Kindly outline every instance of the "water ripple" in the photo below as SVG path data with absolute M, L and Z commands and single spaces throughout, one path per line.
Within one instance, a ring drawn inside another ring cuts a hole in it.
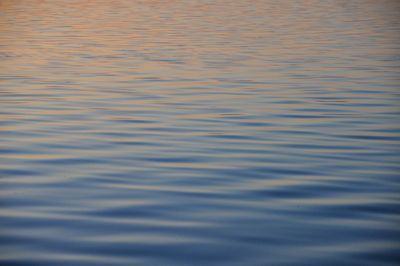
M 29 1 L 0 0 L 0 7 L 0 214 L 0 265 L 23 266 L 234 265 L 361 265 L 398 265 L 400 244 L 399 215 L 399 160 L 400 142 L 398 77 L 400 73 L 398 1 L 225 1 L 147 1 L 114 0 L 82 1 L 77 0 Z

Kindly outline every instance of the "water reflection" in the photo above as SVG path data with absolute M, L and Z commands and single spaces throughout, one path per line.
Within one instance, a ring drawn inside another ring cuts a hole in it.
M 400 233 L 396 225 L 398 221 L 399 99 L 399 4 L 395 1 L 205 1 L 131 1 L 127 0 L 97 1 L 21 1 L 1 0 L 0 5 L 0 142 L 0 225 L 1 265 L 84 265 L 364 265 L 396 265 Z

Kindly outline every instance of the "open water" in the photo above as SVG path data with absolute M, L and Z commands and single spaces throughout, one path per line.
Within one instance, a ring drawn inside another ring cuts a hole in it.
M 400 103 L 400 1 L 363 1 L 171 0 L 0 0 L 0 266 L 7 266 L 197 266 L 214 265 L 245 266 L 396 265 L 400 258 Z

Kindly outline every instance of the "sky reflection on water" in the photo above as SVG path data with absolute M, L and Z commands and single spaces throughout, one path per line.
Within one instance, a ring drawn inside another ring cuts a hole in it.
M 12 266 L 225 265 L 395 265 L 399 259 L 399 114 L 400 30 L 398 1 L 194 1 L 73 0 L 23 1 L 0 0 L 0 265 Z

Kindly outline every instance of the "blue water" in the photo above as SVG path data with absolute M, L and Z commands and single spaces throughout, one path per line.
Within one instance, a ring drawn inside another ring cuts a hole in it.
M 130 266 L 134 265 L 193 266 L 215 265 L 244 266 L 396 265 L 400 259 L 400 125 L 399 121 L 400 105 L 400 5 L 398 1 L 286 1 L 242 0 L 188 1 L 81 0 L 23 1 L 0 0 L 0 266 Z

